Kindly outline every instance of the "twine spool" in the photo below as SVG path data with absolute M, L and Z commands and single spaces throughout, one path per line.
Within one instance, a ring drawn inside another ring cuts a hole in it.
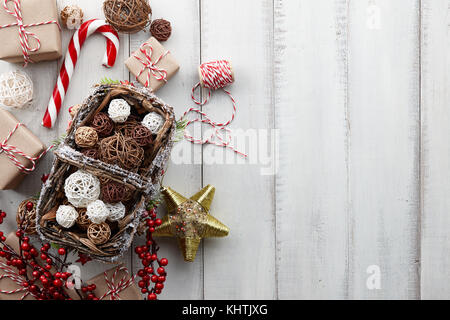
M 91 225 L 92 223 L 87 215 L 87 209 L 85 208 L 81 208 L 77 209 L 79 215 L 76 221 L 76 223 L 80 229 L 85 230 L 89 227 L 90 223 Z
M 155 19 L 151 24 L 150 28 L 150 32 L 154 38 L 161 42 L 166 41 L 170 38 L 172 31 L 171 23 L 169 21 L 162 19 Z
M 87 172 L 79 170 L 69 176 L 65 181 L 64 189 L 66 196 L 68 200 L 74 207 L 79 208 L 86 208 L 89 203 L 98 199 L 100 195 L 100 182 L 97 177 Z
M 81 25 L 83 22 L 84 13 L 80 7 L 76 5 L 68 5 L 61 11 L 60 16 L 63 27 L 64 26 L 69 29 L 78 29 Z
M 93 223 L 88 227 L 87 231 L 87 235 L 90 241 L 96 245 L 100 245 L 106 243 L 110 238 L 111 234 L 111 230 L 108 224 L 104 223 L 98 224 Z
M 19 108 L 23 108 L 28 106 L 31 102 L 33 97 L 33 84 L 30 78 L 26 73 L 17 70 L 15 71 L 11 71 L 0 75 L 0 105 L 7 107 Z
M 62 205 L 58 207 L 56 214 L 56 220 L 59 225 L 65 228 L 71 228 L 75 223 L 78 217 L 78 213 L 75 208 L 72 207 L 72 206 Z
M 18 207 L 16 218 L 17 226 L 20 227 L 25 227 L 25 233 L 30 234 L 28 235 L 36 234 L 36 201 L 33 199 L 26 199 L 21 202 Z M 32 210 L 28 210 L 27 205 L 29 202 L 33 204 Z
M 135 33 L 142 30 L 149 25 L 152 10 L 147 0 L 106 0 L 103 4 L 103 9 L 105 17 L 108 23 L 114 27 L 117 31 L 127 33 Z
M 83 126 L 85 127 L 80 127 L 76 130 L 75 135 L 75 142 L 79 147 L 83 148 L 87 148 L 92 147 L 96 145 L 98 141 L 98 136 L 97 132 L 94 128 Z
M 144 158 L 144 150 L 131 138 L 126 137 L 121 134 L 116 134 L 113 136 L 109 137 L 102 140 L 100 144 L 100 156 L 101 160 L 105 162 L 110 164 L 117 165 L 122 168 L 128 170 L 137 170 L 140 166 Z
M 104 202 L 100 200 L 96 200 L 92 202 L 87 206 L 87 211 L 86 213 L 90 220 L 94 223 L 98 224 L 103 223 L 107 219 L 109 215 L 109 211 Z
M 102 200 L 107 203 L 115 203 L 120 202 L 125 200 L 127 191 L 125 186 L 121 184 L 114 182 L 110 181 L 109 183 L 103 184 L 101 188 Z
M 133 130 L 132 133 L 132 138 L 136 141 L 139 146 L 144 147 L 150 145 L 153 141 L 153 135 L 151 131 L 146 127 L 142 125 L 136 125 Z
M 231 84 L 235 82 L 235 76 L 233 68 L 231 62 L 226 60 L 218 60 L 201 64 L 198 68 L 199 80 L 200 85 L 204 88 L 215 90 L 222 89 Z
M 114 124 L 113 122 L 106 113 L 101 112 L 95 115 L 91 123 L 91 127 L 95 129 L 95 130 L 99 136 L 100 137 L 106 137 L 111 135 L 114 129 Z

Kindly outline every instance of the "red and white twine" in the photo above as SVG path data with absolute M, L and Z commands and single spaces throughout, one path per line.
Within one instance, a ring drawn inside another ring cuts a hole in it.
M 198 139 L 189 134 L 186 129 L 183 136 L 192 143 L 197 144 L 212 144 L 221 147 L 227 148 L 242 156 L 247 157 L 247 154 L 241 152 L 234 148 L 231 143 L 232 142 L 231 131 L 228 127 L 234 119 L 237 111 L 236 101 L 229 91 L 225 89 L 225 87 L 232 84 L 234 80 L 232 68 L 230 62 L 226 60 L 217 60 L 200 65 L 199 70 L 200 78 L 200 82 L 195 85 L 192 89 L 191 97 L 194 103 L 200 106 L 204 106 L 210 100 L 213 91 L 221 89 L 231 98 L 233 108 L 231 118 L 227 121 L 222 123 L 214 121 L 204 112 L 197 108 L 189 108 L 183 115 L 180 120 L 184 119 L 191 112 L 198 114 L 200 117 L 187 121 L 186 128 L 193 123 L 198 122 L 209 125 L 214 128 L 212 134 L 208 137 L 204 139 Z M 208 89 L 207 97 L 202 101 L 197 100 L 195 97 L 195 91 L 201 86 Z
M 133 56 L 135 58 L 143 64 L 143 66 L 139 73 L 136 77 L 136 80 L 146 71 L 148 70 L 147 74 L 147 78 L 144 86 L 148 88 L 150 84 L 150 80 L 151 74 L 157 80 L 167 82 L 167 71 L 157 66 L 158 63 L 169 54 L 169 51 L 166 51 L 162 54 L 155 60 L 152 60 L 153 56 L 153 48 L 149 43 L 145 43 L 139 48 L 140 52 L 144 55 L 145 59 L 141 58 L 140 56 L 135 53 Z
M 33 295 L 34 297 L 38 297 L 37 296 L 30 292 L 27 287 L 24 286 L 24 283 L 27 281 L 26 278 L 20 275 L 17 270 L 14 269 L 6 264 L 2 262 L 0 262 L 0 269 L 4 272 L 2 273 L 4 274 L 0 275 L 0 280 L 4 279 L 8 279 L 14 282 L 19 288 L 12 290 L 0 290 L 0 294 L 9 294 L 22 293 L 23 291 L 23 294 L 20 299 L 20 300 L 24 300 L 29 294 Z
M 134 275 L 127 280 L 128 275 L 129 277 L 128 269 L 124 267 L 119 267 L 115 269 L 115 270 L 110 280 L 105 270 L 104 274 L 106 283 L 109 290 L 100 297 L 99 300 L 103 299 L 110 295 L 112 300 L 121 300 L 119 293 L 124 290 L 131 286 L 134 282 L 136 275 Z M 125 272 L 125 274 L 116 285 L 116 278 L 119 271 Z
M 45 155 L 49 150 L 53 148 L 53 146 L 50 146 L 36 157 L 31 157 L 26 154 L 13 145 L 8 144 L 8 141 L 20 126 L 26 126 L 21 123 L 17 123 L 15 127 L 11 131 L 0 145 L 0 154 L 4 152 L 8 158 L 12 161 L 21 172 L 25 173 L 29 173 L 35 170 L 37 161 Z M 31 167 L 27 167 L 22 164 L 18 158 L 19 156 L 25 158 L 31 162 Z
M 31 32 L 26 30 L 26 28 L 30 27 L 46 25 L 51 24 L 55 24 L 61 29 L 58 21 L 54 20 L 37 23 L 29 24 L 24 24 L 22 15 L 21 0 L 3 0 L 3 6 L 6 12 L 11 15 L 16 19 L 16 22 L 8 24 L 0 25 L 0 29 L 5 28 L 17 26 L 19 30 L 19 39 L 21 47 L 24 60 L 24 67 L 33 62 L 31 58 L 30 59 L 30 54 L 39 50 L 41 46 L 40 40 L 37 35 Z M 36 42 L 36 46 L 32 47 L 29 42 L 30 38 L 34 38 Z M 15 9 L 10 10 L 7 3 L 12 1 Z

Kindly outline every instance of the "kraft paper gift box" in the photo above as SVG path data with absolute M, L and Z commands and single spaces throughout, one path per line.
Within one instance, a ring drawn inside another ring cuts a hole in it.
M 151 61 L 154 63 L 156 68 L 163 70 L 167 73 L 166 79 L 167 81 L 177 73 L 180 67 L 178 63 L 170 52 L 166 49 L 153 37 L 152 37 L 140 46 L 143 50 L 148 49 L 151 47 L 153 50 L 151 57 Z M 145 86 L 149 72 L 151 72 L 150 68 L 145 68 L 142 62 L 137 59 L 135 55 L 144 61 L 148 61 L 146 57 L 138 48 L 125 62 L 125 64 L 129 70 L 137 79 L 141 84 Z M 148 87 L 154 92 L 160 89 L 167 82 L 163 80 L 158 80 L 154 74 L 150 74 L 150 79 Z M 159 77 L 159 71 L 154 73 Z M 160 61 L 156 62 L 161 58 Z
M 20 126 L 11 136 L 5 144 L 16 147 L 30 157 L 37 157 L 46 149 L 45 145 L 25 126 Z M 24 178 L 26 174 L 22 172 L 6 154 L 0 147 L 0 190 L 15 189 Z M 7 111 L 0 108 L 0 142 L 3 143 L 6 138 L 15 127 L 17 125 L 18 121 L 12 114 Z M 16 157 L 19 162 L 28 168 L 32 165 L 30 161 L 21 156 L 17 155 Z
M 51 22 L 51 24 L 29 27 L 25 27 L 25 32 L 30 32 L 36 35 L 40 42 L 40 49 L 35 52 L 30 52 L 30 57 L 33 62 L 59 59 L 61 56 L 61 31 L 57 24 Z M 23 21 L 24 25 L 39 23 L 50 21 L 58 21 L 58 12 L 56 4 L 56 0 L 20 0 Z M 17 63 L 24 61 L 19 35 L 18 26 L 12 26 L 0 28 L 0 37 L 2 44 L 0 47 L 0 59 L 10 62 Z M 17 23 L 17 19 L 6 11 L 3 6 L 3 0 L 0 9 L 0 26 Z M 28 40 L 31 48 L 36 48 L 38 43 L 35 38 L 29 35 Z M 8 8 L 14 12 L 14 1 L 8 1 Z

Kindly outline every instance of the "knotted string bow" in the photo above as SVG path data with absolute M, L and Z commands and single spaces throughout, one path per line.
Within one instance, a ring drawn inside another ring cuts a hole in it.
M 0 280 L 4 279 L 8 279 L 12 281 L 19 286 L 19 288 L 12 290 L 9 291 L 5 290 L 0 290 L 0 294 L 12 294 L 19 293 L 23 292 L 24 293 L 20 299 L 21 300 L 25 299 L 29 294 L 32 294 L 27 288 L 23 286 L 24 282 L 28 281 L 22 276 L 18 274 L 17 270 L 14 270 L 13 268 L 2 262 L 0 264 L 0 269 L 5 273 L 1 275 L 0 276 Z
M 146 83 L 143 85 L 148 88 L 150 84 L 150 76 L 153 75 L 158 81 L 162 81 L 167 82 L 167 71 L 162 68 L 156 66 L 161 60 L 169 54 L 169 51 L 167 51 L 154 61 L 152 60 L 153 52 L 153 48 L 149 43 L 145 43 L 139 48 L 140 52 L 144 55 L 145 59 L 142 58 L 136 54 L 133 54 L 134 59 L 135 58 L 143 64 L 143 66 L 136 78 L 137 80 L 142 74 L 142 73 L 148 70 Z
M 40 39 L 38 38 L 36 34 L 26 30 L 26 28 L 35 26 L 39 26 L 51 24 L 56 24 L 60 30 L 61 29 L 58 21 L 54 20 L 43 22 L 31 24 L 24 24 L 22 15 L 21 0 L 3 0 L 3 6 L 6 12 L 11 15 L 16 19 L 16 22 L 0 26 L 0 29 L 14 26 L 18 26 L 19 35 L 19 39 L 24 59 L 24 66 L 27 66 L 28 63 L 33 62 L 30 57 L 30 53 L 38 51 L 40 49 L 41 45 Z M 29 42 L 30 38 L 34 38 L 36 42 L 35 47 L 32 47 Z M 13 11 L 8 8 L 8 2 L 13 1 L 14 7 Z
M 129 275 L 127 268 L 123 267 L 119 267 L 115 269 L 115 270 L 110 280 L 105 270 L 104 274 L 106 283 L 109 290 L 98 299 L 101 300 L 105 298 L 111 294 L 111 300 L 121 300 L 119 293 L 124 290 L 131 286 L 134 282 L 136 275 L 134 275 L 127 280 L 126 280 Z M 121 279 L 116 285 L 116 278 L 119 271 L 124 271 L 125 275 Z

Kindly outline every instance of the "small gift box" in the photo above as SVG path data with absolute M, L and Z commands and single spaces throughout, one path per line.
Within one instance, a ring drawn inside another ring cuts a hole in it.
M 15 118 L 12 114 L 5 110 L 0 109 L 0 190 L 14 189 L 21 183 L 26 174 L 34 170 L 37 160 L 46 153 L 46 149 L 43 143 L 28 129 Z
M 3 3 L 0 7 L 0 39 L 2 39 L 2 46 L 0 46 L 0 59 L 13 63 L 22 62 L 27 63 L 31 61 L 35 62 L 47 60 L 54 60 L 61 57 L 61 36 L 60 27 L 58 21 L 58 12 L 55 0 L 7 0 L 8 11 L 4 8 Z M 24 28 L 19 28 L 18 23 L 23 23 Z
M 88 284 L 95 284 L 96 288 L 93 293 L 101 300 L 143 300 L 140 291 L 135 282 L 135 276 L 130 276 L 128 269 L 121 264 L 121 265 L 108 270 L 87 281 Z
M 164 48 L 153 36 L 149 40 L 142 44 L 140 48 L 129 57 L 125 62 L 125 64 L 132 74 L 133 73 L 136 77 L 136 78 L 141 84 L 155 92 L 158 90 L 179 70 L 180 66 L 169 51 Z

